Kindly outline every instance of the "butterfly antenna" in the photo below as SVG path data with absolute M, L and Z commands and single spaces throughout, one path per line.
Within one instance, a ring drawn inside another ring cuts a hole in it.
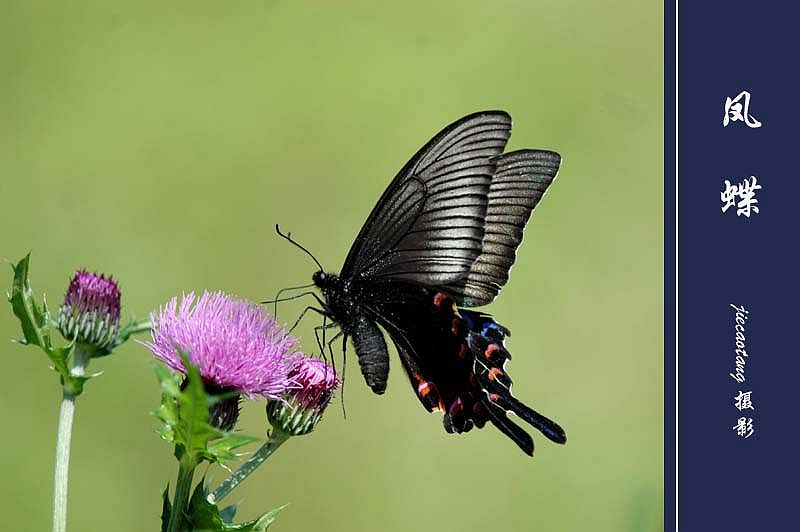
M 319 268 L 321 272 L 325 270 L 324 269 L 319 261 L 315 258 L 313 254 L 300 244 L 294 240 L 291 236 L 291 232 L 284 234 L 281 230 L 278 223 L 275 227 L 278 235 L 285 239 L 309 255 Z

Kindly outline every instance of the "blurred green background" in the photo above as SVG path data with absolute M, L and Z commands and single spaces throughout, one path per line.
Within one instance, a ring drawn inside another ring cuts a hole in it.
M 292 440 L 232 497 L 241 501 L 240 518 L 290 501 L 272 530 L 385 531 L 634 531 L 661 530 L 663 511 L 662 4 L 654 1 L 418 2 L 261 2 L 3 2 L 0 23 L 0 134 L 1 258 L 17 260 L 32 248 L 32 285 L 58 305 L 72 271 L 84 267 L 113 274 L 122 283 L 124 314 L 142 316 L 183 290 L 220 289 L 258 301 L 270 298 L 278 288 L 310 281 L 312 261 L 273 234 L 276 221 L 312 250 L 328 269 L 336 272 L 365 217 L 395 172 L 440 128 L 464 114 L 487 108 L 505 108 L 516 120 L 510 148 L 537 147 L 561 151 L 565 161 L 557 181 L 536 212 L 507 288 L 489 310 L 515 333 L 509 343 L 516 395 L 565 426 L 570 442 L 561 448 L 536 435 L 537 455 L 531 460 L 492 427 L 457 437 L 443 432 L 440 417 L 426 414 L 411 391 L 394 352 L 388 394 L 374 397 L 361 380 L 354 357 L 348 359 L 347 419 L 336 402 L 313 435 Z M 79 400 L 73 441 L 69 517 L 70 531 L 141 531 L 159 528 L 160 493 L 177 471 L 171 448 L 154 434 L 159 395 L 149 352 L 133 342 L 90 368 L 105 371 Z M 48 530 L 59 387 L 42 352 L 7 343 L 3 349 L 0 509 L 18 532 Z M 264 433 L 263 404 L 249 404 L 240 429 L 256 436 Z M 17 338 L 19 328 L 8 305 L 0 315 L 0 338 Z M 307 349 L 315 348 L 309 321 L 301 332 Z M 282 320 L 296 316 L 301 304 L 282 306 Z

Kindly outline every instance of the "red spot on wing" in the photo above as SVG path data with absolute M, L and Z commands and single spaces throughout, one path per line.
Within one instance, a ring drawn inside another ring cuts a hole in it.
M 438 404 L 434 406 L 431 408 L 431 412 L 437 412 L 435 411 L 441 412 L 445 412 L 445 407 L 443 402 L 440 398 Z
M 488 375 L 489 380 L 494 380 L 499 376 L 503 375 L 503 372 L 499 369 L 494 367 L 489 370 Z
M 487 359 L 492 359 L 495 353 L 499 351 L 501 349 L 499 345 L 493 343 L 488 346 L 485 351 L 485 355 Z
M 438 308 L 442 305 L 442 303 L 448 299 L 450 298 L 443 292 L 437 292 L 434 297 L 433 300 L 434 305 Z
M 418 385 L 417 390 L 420 397 L 425 398 L 431 391 L 431 383 L 427 382 L 428 381 L 423 381 Z
M 451 417 L 456 417 L 464 408 L 464 403 L 459 395 L 453 402 L 450 407 L 448 412 Z
M 426 379 L 418 373 L 414 373 L 413 378 L 417 384 L 417 393 L 424 406 L 430 411 L 435 411 L 439 410 L 443 412 L 445 411 L 444 406 L 436 385 L 432 382 Z

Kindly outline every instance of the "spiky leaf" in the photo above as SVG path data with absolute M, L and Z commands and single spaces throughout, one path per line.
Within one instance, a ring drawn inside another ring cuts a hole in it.
M 161 532 L 167 532 L 167 529 L 171 513 L 171 503 L 169 499 L 169 487 L 168 484 L 162 495 L 163 501 L 161 519 Z
M 256 519 L 236 524 L 231 523 L 235 507 L 230 511 L 231 506 L 227 507 L 221 512 L 216 505 L 209 503 L 207 499 L 208 492 L 203 480 L 196 487 L 189 504 L 189 522 L 193 531 L 226 532 L 230 531 L 251 532 L 265 532 L 281 510 L 288 505 L 284 505 L 262 515 Z M 226 519 L 222 512 L 229 514 L 230 519 Z
M 259 440 L 259 438 L 237 433 L 233 433 L 227 435 L 220 439 L 210 443 L 207 450 L 209 455 L 214 456 L 212 461 L 220 463 L 230 460 L 236 459 L 238 455 L 232 451 L 236 449 Z
M 14 275 L 11 293 L 9 299 L 14 313 L 20 321 L 24 337 L 23 344 L 40 346 L 47 351 L 51 347 L 49 330 L 50 328 L 49 317 L 45 304 L 41 309 L 33 297 L 33 293 L 28 277 L 30 252 L 25 257 L 12 267 Z
M 160 407 L 154 414 L 164 423 L 159 432 L 162 438 L 176 445 L 176 456 L 180 457 L 185 452 L 198 459 L 220 464 L 238 457 L 233 451 L 259 439 L 238 433 L 226 433 L 209 424 L 209 405 L 219 398 L 206 394 L 198 368 L 191 363 L 188 357 L 182 354 L 183 363 L 188 373 L 181 386 L 181 376 L 162 365 L 157 365 L 156 371 L 162 390 L 162 399 Z
M 237 511 L 237 504 L 230 504 L 219 511 L 220 516 L 224 523 L 232 524 L 234 518 Z

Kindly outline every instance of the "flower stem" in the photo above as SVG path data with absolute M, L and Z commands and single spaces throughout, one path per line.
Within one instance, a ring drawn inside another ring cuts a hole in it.
M 179 463 L 179 468 L 174 497 L 167 528 L 167 532 L 181 532 L 184 519 L 184 513 L 187 508 L 194 472 L 197 465 L 196 460 L 190 457 L 188 453 L 184 453 Z
M 270 435 L 266 443 L 228 478 L 207 497 L 209 503 L 214 504 L 224 498 L 240 483 L 252 473 L 289 438 L 290 434 L 278 429 L 274 429 Z
M 138 322 L 134 322 L 125 327 L 125 333 L 135 334 L 140 332 L 149 331 L 152 326 L 150 319 Z
M 65 391 L 62 399 L 59 418 L 56 448 L 56 459 L 54 480 L 52 532 L 64 532 L 66 528 L 68 474 L 72 428 L 75 405 L 75 398 L 72 394 Z
M 52 532 L 65 532 L 66 528 L 68 481 L 72 428 L 74 417 L 76 395 L 65 387 L 61 404 L 59 417 L 56 447 L 56 456 L 54 478 Z M 78 343 L 73 353 L 72 365 L 70 373 L 76 376 L 84 376 L 91 352 L 88 346 Z

